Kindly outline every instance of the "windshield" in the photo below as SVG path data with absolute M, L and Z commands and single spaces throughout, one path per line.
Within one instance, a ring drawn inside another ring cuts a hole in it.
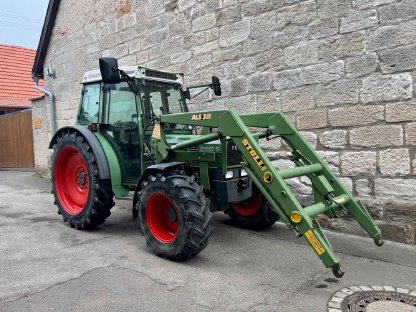
M 141 80 L 140 93 L 145 112 L 145 117 L 149 120 L 156 116 L 159 116 L 163 114 L 170 114 L 186 112 L 187 110 L 180 85 L 176 84 L 170 84 L 161 82 Z

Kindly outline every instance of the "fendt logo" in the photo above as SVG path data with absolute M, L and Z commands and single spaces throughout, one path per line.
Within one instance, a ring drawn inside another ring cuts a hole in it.
M 267 167 L 263 162 L 251 145 L 247 139 L 243 139 L 242 142 L 243 144 L 249 152 L 250 154 L 262 171 L 268 170 L 267 169 Z

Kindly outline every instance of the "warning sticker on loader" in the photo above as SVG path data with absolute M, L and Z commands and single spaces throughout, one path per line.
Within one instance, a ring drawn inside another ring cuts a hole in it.
M 325 251 L 324 247 L 321 244 L 315 235 L 312 231 L 313 230 L 309 230 L 305 233 L 305 236 L 308 240 L 309 242 L 320 257 Z
M 152 138 L 159 140 L 161 137 L 160 125 L 159 123 L 155 123 L 155 124 L 152 134 Z

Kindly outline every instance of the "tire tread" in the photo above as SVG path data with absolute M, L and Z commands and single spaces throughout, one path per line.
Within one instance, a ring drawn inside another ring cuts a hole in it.
M 173 260 L 180 261 L 186 260 L 201 252 L 208 244 L 209 238 L 212 233 L 212 214 L 209 208 L 209 202 L 202 192 L 202 187 L 195 182 L 195 177 L 186 175 L 181 171 L 169 172 L 159 173 L 155 175 L 150 175 L 147 179 L 147 183 L 142 183 L 143 189 L 136 208 L 140 213 L 141 217 L 138 219 L 141 225 L 142 230 L 146 237 L 146 243 L 152 250 L 155 253 Z M 174 200 L 181 203 L 184 208 L 184 215 L 186 222 L 186 237 L 183 245 L 179 252 L 173 253 L 162 252 L 158 242 L 154 237 L 150 237 L 151 234 L 147 228 L 145 217 L 145 206 L 141 200 L 149 187 L 155 183 L 167 183 L 171 188 L 175 190 L 176 197 Z
M 114 194 L 112 189 L 110 180 L 99 180 L 96 160 L 90 146 L 86 141 L 83 136 L 74 131 L 69 130 L 64 132 L 57 138 L 57 142 L 53 146 L 52 162 L 53 162 L 51 175 L 54 180 L 54 171 L 56 158 L 60 150 L 69 144 L 81 149 L 85 159 L 90 175 L 90 182 L 94 186 L 89 196 L 93 198 L 87 202 L 87 206 L 83 210 L 81 218 L 73 216 L 67 213 L 60 203 L 56 190 L 54 181 L 52 181 L 52 193 L 55 199 L 54 203 L 58 208 L 58 214 L 63 214 L 63 218 L 64 222 L 68 222 L 71 227 L 78 229 L 92 229 L 105 222 L 105 221 L 111 214 L 110 209 L 116 204 L 113 200 Z

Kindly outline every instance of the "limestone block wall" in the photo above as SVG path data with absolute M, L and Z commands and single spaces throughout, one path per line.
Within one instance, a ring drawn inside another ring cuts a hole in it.
M 192 110 L 205 110 L 228 107 L 244 112 L 283 111 L 292 120 L 345 182 L 355 195 L 366 200 L 387 238 L 414 244 L 416 217 L 416 105 L 415 86 L 416 52 L 416 0 L 206 0 L 125 0 L 121 1 L 99 0 L 62 0 L 45 65 L 56 70 L 56 78 L 46 78 L 46 87 L 53 91 L 57 100 L 56 118 L 58 127 L 74 123 L 81 90 L 80 82 L 83 72 L 98 67 L 98 58 L 102 56 L 118 57 L 120 65 L 140 64 L 157 69 L 184 72 L 187 84 L 207 82 L 213 73 L 222 79 L 223 95 L 220 99 L 206 93 L 190 104 Z M 356 232 L 348 220 L 325 222 L 330 227 Z M 292 183 L 300 195 L 308 195 L 310 189 L 306 180 L 297 180 Z M 36 146 L 36 160 L 39 168 L 44 166 L 45 144 Z M 282 153 L 275 149 L 274 156 L 277 162 Z M 280 144 L 274 145 L 268 144 L 270 151 Z
M 37 174 L 41 176 L 47 176 L 49 173 L 50 151 L 48 149 L 49 143 L 52 138 L 50 128 L 50 115 L 49 104 L 48 99 L 40 98 L 40 99 L 32 101 L 32 120 L 37 123 L 40 127 L 37 128 L 33 127 L 34 150 L 35 152 L 35 169 Z M 40 124 L 37 122 L 40 120 Z

